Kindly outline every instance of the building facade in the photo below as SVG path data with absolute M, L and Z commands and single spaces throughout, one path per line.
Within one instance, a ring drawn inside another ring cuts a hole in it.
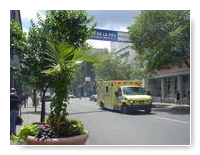
M 180 94 L 180 102 L 185 104 L 189 104 L 190 102 L 190 68 L 185 64 L 181 64 L 183 65 L 172 67 L 172 68 L 159 71 L 157 75 L 155 75 L 154 79 L 148 80 L 146 80 L 145 87 L 146 90 L 150 91 L 152 96 L 154 97 L 154 101 L 164 102 L 175 103 L 176 93 L 179 92 Z
M 132 43 L 120 42 L 111 42 L 111 51 L 114 52 L 115 52 L 115 57 L 120 57 L 123 62 L 128 62 L 133 68 L 135 64 L 134 63 L 134 59 L 136 56 L 136 51 L 131 48 Z
M 17 53 L 20 52 L 12 49 L 10 51 L 10 87 L 12 87 L 16 88 L 18 94 L 19 93 L 20 95 L 21 89 L 21 85 L 19 79 L 18 80 L 16 74 L 20 66 L 20 61 Z M 22 25 L 21 21 L 21 17 L 20 12 L 19 10 L 10 10 L 10 21 L 12 20 L 20 24 L 21 25 Z M 10 47 L 12 43 L 13 42 L 10 42 Z M 15 40 L 15 38 L 11 39 L 14 40 Z

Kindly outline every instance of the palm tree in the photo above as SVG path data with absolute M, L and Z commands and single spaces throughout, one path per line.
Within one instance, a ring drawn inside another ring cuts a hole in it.
M 84 51 L 82 48 L 76 49 L 75 47 L 64 44 L 56 45 L 48 41 L 47 44 L 46 58 L 45 58 L 48 63 L 47 69 L 42 72 L 52 77 L 53 81 L 50 87 L 55 92 L 55 96 L 52 100 L 50 108 L 51 108 L 50 114 L 48 119 L 50 124 L 54 124 L 55 126 L 59 128 L 59 124 L 66 121 L 66 118 L 68 114 L 66 109 L 68 104 L 69 96 L 68 87 L 69 87 L 72 76 L 73 71 L 76 64 L 81 61 L 96 62 L 95 58 L 90 58 L 84 55 Z

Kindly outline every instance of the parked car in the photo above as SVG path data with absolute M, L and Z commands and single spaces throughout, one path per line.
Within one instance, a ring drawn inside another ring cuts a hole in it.
M 97 94 L 94 94 L 90 96 L 90 101 L 92 101 L 96 102 L 97 100 Z
M 72 94 L 69 94 L 69 98 L 74 98 L 76 97 Z
M 46 92 L 45 95 L 45 100 L 46 102 L 51 101 L 52 97 L 50 93 L 48 92 Z

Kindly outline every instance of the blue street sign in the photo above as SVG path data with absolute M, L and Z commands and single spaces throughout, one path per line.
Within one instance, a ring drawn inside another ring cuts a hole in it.
M 92 39 L 98 40 L 111 41 L 117 41 L 117 31 L 105 30 L 99 29 L 95 29 L 95 34 L 91 37 L 89 38 Z
M 95 33 L 94 35 L 90 37 L 90 39 L 99 40 L 107 41 L 118 42 L 127 42 L 131 43 L 129 39 L 128 34 L 127 32 L 115 31 L 111 30 L 95 29 Z

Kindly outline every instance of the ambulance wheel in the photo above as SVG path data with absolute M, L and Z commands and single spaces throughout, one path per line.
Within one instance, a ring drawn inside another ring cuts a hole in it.
M 102 102 L 101 101 L 100 106 L 103 110 L 104 108 L 104 103 Z
M 123 104 L 125 105 L 122 105 L 122 113 L 125 114 L 129 114 L 129 110 L 127 105 Z
M 151 112 L 151 108 L 147 108 L 149 109 L 145 109 L 145 113 L 150 113 Z

